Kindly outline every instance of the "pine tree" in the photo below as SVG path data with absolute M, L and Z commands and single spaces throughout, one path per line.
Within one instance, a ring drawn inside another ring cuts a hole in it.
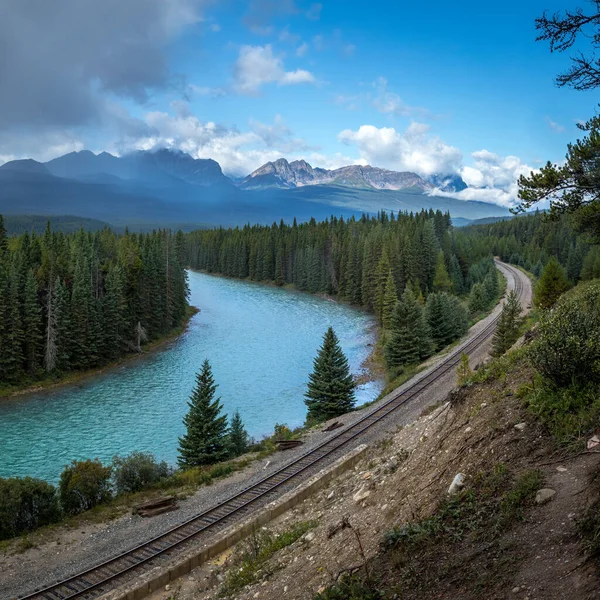
M 545 266 L 542 272 L 534 293 L 534 302 L 536 306 L 543 309 L 550 309 L 558 299 L 560 295 L 570 288 L 570 284 L 563 268 L 553 256 Z
M 492 352 L 493 356 L 500 356 L 506 352 L 514 343 L 517 339 L 522 321 L 521 317 L 522 307 L 516 293 L 513 289 L 508 295 L 503 307 L 493 338 L 493 347 Z
M 441 349 L 454 340 L 456 331 L 455 316 L 452 311 L 453 306 L 450 303 L 448 295 L 443 293 L 434 293 L 429 295 L 425 307 L 425 313 L 426 319 L 436 351 Z
M 464 352 L 462 352 L 459 364 L 457 368 L 457 386 L 461 387 L 466 384 L 470 377 L 472 376 L 473 372 L 470 367 L 468 355 Z
M 472 314 L 476 314 L 485 311 L 487 307 L 487 302 L 485 290 L 484 285 L 480 283 L 476 283 L 472 286 L 469 298 L 469 309 Z
M 222 407 L 219 398 L 215 399 L 216 387 L 209 362 L 205 360 L 200 371 L 196 374 L 196 385 L 188 402 L 189 410 L 183 421 L 186 428 L 184 436 L 179 438 L 179 453 L 178 461 L 181 467 L 192 467 L 213 464 L 227 458 L 228 452 L 228 436 L 227 415 L 221 415 Z
M 416 363 L 430 355 L 433 349 L 427 325 L 425 321 L 422 307 L 408 286 L 398 302 L 393 316 L 391 336 L 384 350 L 386 361 L 390 368 L 397 368 L 402 366 Z
M 313 371 L 309 376 L 309 380 L 305 403 L 308 407 L 307 422 L 320 422 L 346 413 L 352 409 L 355 403 L 354 392 L 354 384 L 347 360 L 340 346 L 339 341 L 332 327 L 329 327 L 324 337 L 323 343 L 313 364 Z
M 230 423 L 230 430 L 228 438 L 228 444 L 230 456 L 235 457 L 242 455 L 246 452 L 248 445 L 248 434 L 246 431 L 238 410 L 235 411 Z
M 42 325 L 41 310 L 38 300 L 38 284 L 32 269 L 28 274 L 25 286 L 25 296 L 23 310 L 23 321 L 25 348 L 25 358 L 27 366 L 27 370 L 30 375 L 34 375 L 40 365 L 40 357 L 42 345 Z
M 390 329 L 392 324 L 393 316 L 398 299 L 397 294 L 395 281 L 391 269 L 386 280 L 383 298 L 382 313 L 382 325 L 385 330 Z
M 440 250 L 438 255 L 433 283 L 433 289 L 437 292 L 450 292 L 453 286 L 452 281 L 449 276 L 445 264 L 444 253 Z

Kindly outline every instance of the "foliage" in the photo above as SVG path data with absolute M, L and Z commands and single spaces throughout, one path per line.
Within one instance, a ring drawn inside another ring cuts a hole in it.
M 583 545 L 586 553 L 589 557 L 597 559 L 600 557 L 600 501 L 596 501 L 589 507 L 581 518 L 576 521 L 578 532 L 583 540 Z
M 568 446 L 577 446 L 583 438 L 594 431 L 600 421 L 600 392 L 597 384 L 570 383 L 564 386 L 558 386 L 538 375 L 529 386 L 524 387 L 518 391 L 528 408 L 545 426 L 558 443 Z
M 189 467 L 213 464 L 227 458 L 228 452 L 228 434 L 227 415 L 221 415 L 222 407 L 219 398 L 215 399 L 216 387 L 209 362 L 205 360 L 200 371 L 196 374 L 196 386 L 188 402 L 189 410 L 184 419 L 186 431 L 183 437 L 179 438 L 179 455 L 178 461 L 181 467 Z
M 542 309 L 548 309 L 552 307 L 561 295 L 570 288 L 570 283 L 563 268 L 553 256 L 545 266 L 542 272 L 539 280 L 535 288 L 534 301 L 535 305 Z
M 235 594 L 245 587 L 257 581 L 260 574 L 268 572 L 266 563 L 271 559 L 276 552 L 292 544 L 302 537 L 308 531 L 316 526 L 316 521 L 305 521 L 297 523 L 289 529 L 277 535 L 273 535 L 269 531 L 255 529 L 243 545 L 240 555 L 235 558 L 235 568 L 231 569 L 220 591 L 220 596 L 230 596 Z
M 309 380 L 305 403 L 308 409 L 307 422 L 318 422 L 347 413 L 353 408 L 355 400 L 354 395 L 354 384 L 347 360 L 340 346 L 339 341 L 332 327 L 329 327 L 323 339 L 323 343 L 313 364 L 313 371 L 309 376 Z
M 473 374 L 473 372 L 470 367 L 469 360 L 469 356 L 464 352 L 462 352 L 459 364 L 457 368 L 457 385 L 460 387 L 464 386 L 470 379 Z
M 124 458 L 117 455 L 113 457 L 112 470 L 115 490 L 117 494 L 130 493 L 136 492 L 152 485 L 169 476 L 169 468 L 165 461 L 158 463 L 152 453 L 134 452 Z
M 236 457 L 244 454 L 247 450 L 249 442 L 249 437 L 238 410 L 237 409 L 231 420 L 228 441 L 229 456 Z
M 513 289 L 508 295 L 506 300 L 503 306 L 493 338 L 493 342 L 492 355 L 497 357 L 503 354 L 518 340 L 522 320 L 521 316 L 522 306 L 516 293 Z
M 433 346 L 428 327 L 423 314 L 423 309 L 415 297 L 411 289 L 407 286 L 401 298 L 396 305 L 392 320 L 391 335 L 384 349 L 385 358 L 389 367 L 394 369 L 419 362 L 432 354 Z
M 457 243 L 449 214 L 424 210 L 416 214 L 379 212 L 377 216 L 345 219 L 335 217 L 318 223 L 313 219 L 306 223 L 288 225 L 282 222 L 268 226 L 255 225 L 228 229 L 198 230 L 187 235 L 187 263 L 194 268 L 240 278 L 293 285 L 299 289 L 313 293 L 321 293 L 371 309 L 382 323 L 390 317 L 394 290 L 390 283 L 390 273 L 397 294 L 410 283 L 416 297 L 428 294 L 436 288 L 448 289 L 448 276 L 454 293 L 462 293 L 469 290 L 473 283 L 482 282 L 488 270 L 469 272 L 473 264 L 468 249 Z
M 439 350 L 446 346 L 456 339 L 463 335 L 468 330 L 468 317 L 467 310 L 457 297 L 450 295 L 444 291 L 439 293 L 433 293 L 428 296 L 424 312 L 426 320 L 434 346 L 435 350 Z
M 546 12 L 534 22 L 539 33 L 536 41 L 548 41 L 551 52 L 563 52 L 572 48 L 581 37 L 591 42 L 592 52 L 586 55 L 581 51 L 571 57 L 572 66 L 569 70 L 557 77 L 556 81 L 559 86 L 569 86 L 576 90 L 589 90 L 597 88 L 600 84 L 600 58 L 595 54 L 600 46 L 600 35 L 597 30 L 600 25 L 600 1 L 592 0 L 589 4 L 593 6 L 590 12 L 585 12 L 580 8 L 566 10 L 564 14 L 555 13 L 549 16 Z
M 531 357 L 535 368 L 557 386 L 569 385 L 572 381 L 584 384 L 588 382 L 600 382 L 600 336 L 591 333 L 600 331 L 600 281 L 596 280 L 579 286 L 557 302 L 553 310 L 543 315 L 538 327 L 538 336 L 531 349 Z
M 0 539 L 10 538 L 44 525 L 52 523 L 60 519 L 61 513 L 55 487 L 44 481 L 28 477 L 23 478 L 0 478 Z
M 183 234 L 160 231 L 149 234 L 125 234 L 119 236 L 106 229 L 92 233 L 81 230 L 71 234 L 52 232 L 48 226 L 43 235 L 25 233 L 11 239 L 9 245 L 3 228 L 0 257 L 0 379 L 3 384 L 21 385 L 25 382 L 44 377 L 44 373 L 59 374 L 67 371 L 95 368 L 120 358 L 127 352 L 140 349 L 135 329 L 144 328 L 149 340 L 155 340 L 180 325 L 186 316 L 188 290 L 183 261 Z
M 420 521 L 406 523 L 395 527 L 384 535 L 381 546 L 386 550 L 399 550 L 408 555 L 415 548 L 433 542 L 462 540 L 470 532 L 479 532 L 492 537 L 515 521 L 523 519 L 523 510 L 532 504 L 536 493 L 543 482 L 542 474 L 538 471 L 527 471 L 514 478 L 505 465 L 499 463 L 489 473 L 481 473 L 474 477 L 471 486 L 450 497 L 443 500 L 432 515 Z
M 337 582 L 329 586 L 324 590 L 316 594 L 315 600 L 381 600 L 386 597 L 382 592 L 376 589 L 372 582 L 366 581 L 357 574 L 344 574 Z
M 97 505 L 107 501 L 111 498 L 110 480 L 111 476 L 111 466 L 103 466 L 98 459 L 92 460 L 88 459 L 80 461 L 74 460 L 65 468 L 61 474 L 59 486 L 60 496 L 60 501 L 64 511 L 68 514 L 77 514 L 90 509 Z

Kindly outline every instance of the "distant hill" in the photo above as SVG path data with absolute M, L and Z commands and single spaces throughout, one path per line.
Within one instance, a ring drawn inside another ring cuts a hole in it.
M 98 231 L 111 226 L 110 224 L 102 221 L 73 216 L 20 215 L 6 215 L 4 218 L 4 224 L 8 234 L 11 235 L 34 232 L 37 234 L 43 234 L 49 221 L 52 231 L 71 233 L 83 229 L 87 231 Z
M 509 215 L 507 210 L 492 204 L 430 195 L 437 189 L 458 188 L 465 183 L 456 176 L 432 176 L 427 180 L 412 172 L 396 172 L 368 166 L 353 165 L 332 170 L 314 168 L 305 161 L 289 161 L 282 159 L 265 165 L 244 179 L 236 182 L 224 175 L 219 164 L 212 159 L 195 159 L 185 152 L 163 149 L 156 151 L 140 151 L 118 157 L 105 152 L 97 154 L 88 151 L 72 152 L 43 164 L 29 159 L 12 161 L 0 167 L 0 212 L 9 215 L 76 215 L 117 225 L 135 224 L 136 228 L 176 225 L 181 226 L 242 225 L 248 222 L 269 223 L 282 219 L 290 221 L 295 217 L 301 221 L 311 218 L 323 219 L 331 215 L 350 217 L 381 210 L 416 211 L 427 208 L 449 211 L 452 217 L 470 220 Z

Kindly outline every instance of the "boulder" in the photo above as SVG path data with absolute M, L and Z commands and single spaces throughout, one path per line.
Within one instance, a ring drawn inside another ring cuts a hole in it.
M 460 491 L 460 490 L 464 485 L 465 475 L 461 473 L 455 474 L 455 476 L 449 488 L 447 493 L 451 495 L 455 494 Z
M 368 485 L 364 485 L 353 495 L 353 500 L 355 503 L 359 503 L 368 498 L 371 494 L 371 490 L 370 490 Z
M 545 503 L 549 501 L 553 498 L 556 493 L 556 491 L 552 489 L 548 488 L 542 488 L 536 493 L 535 502 L 540 505 Z

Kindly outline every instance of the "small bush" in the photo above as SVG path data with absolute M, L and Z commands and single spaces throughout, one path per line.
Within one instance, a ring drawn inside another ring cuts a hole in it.
M 538 336 L 531 349 L 532 362 L 538 371 L 558 386 L 565 386 L 575 382 L 586 384 L 590 382 L 600 382 L 600 280 L 595 280 L 586 284 L 582 284 L 570 293 L 561 297 L 552 310 L 543 315 L 538 327 Z
M 6 479 L 0 478 L 0 539 L 6 539 L 59 520 L 60 516 L 60 510 L 55 487 L 44 481 L 28 477 L 23 478 L 10 478 Z
M 112 469 L 116 494 L 137 492 L 165 478 L 169 475 L 169 468 L 166 462 L 157 462 L 152 453 L 135 452 L 125 457 L 114 456 Z
M 61 475 L 59 487 L 61 504 L 67 514 L 76 514 L 88 510 L 101 503 L 108 501 L 111 497 L 110 479 L 112 470 L 110 466 L 103 466 L 99 459 L 89 460 L 79 461 L 73 460 L 71 464 L 65 467 Z
M 385 596 L 383 593 L 375 588 L 373 584 L 365 580 L 357 574 L 349 574 L 341 577 L 338 582 L 330 586 L 315 596 L 315 600 L 382 600 Z
M 545 426 L 558 443 L 566 445 L 576 444 L 581 438 L 594 430 L 600 420 L 600 391 L 597 385 L 592 383 L 585 385 L 574 383 L 565 387 L 559 387 L 544 379 L 539 375 L 533 379 L 533 385 L 519 390 L 525 405 Z
M 265 571 L 267 561 L 278 551 L 292 544 L 308 531 L 316 526 L 316 521 L 305 521 L 297 523 L 292 527 L 278 535 L 274 535 L 267 531 L 261 530 L 254 530 L 245 543 L 236 561 L 236 568 L 232 569 L 220 592 L 220 596 L 229 596 L 236 593 L 244 587 L 257 581 L 259 574 Z

